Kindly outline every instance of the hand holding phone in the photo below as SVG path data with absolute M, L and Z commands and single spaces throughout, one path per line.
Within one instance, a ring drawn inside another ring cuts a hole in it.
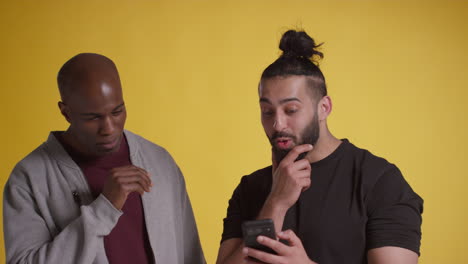
M 243 236 L 244 243 L 246 247 L 248 247 L 267 252 L 273 254 L 277 254 L 272 249 L 258 243 L 256 238 L 260 235 L 268 237 L 272 239 L 276 239 L 274 224 L 272 219 L 263 219 L 261 220 L 256 220 L 243 222 L 242 226 Z

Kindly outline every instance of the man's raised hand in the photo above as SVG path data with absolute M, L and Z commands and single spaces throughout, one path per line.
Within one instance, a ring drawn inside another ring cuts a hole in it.
M 115 208 L 121 210 L 124 205 L 129 194 L 133 192 L 137 192 L 142 196 L 144 192 L 148 192 L 151 190 L 152 184 L 150 176 L 144 169 L 137 167 L 133 165 L 118 167 L 111 170 L 104 186 L 102 194 L 113 204 Z
M 299 197 L 300 193 L 310 187 L 311 181 L 310 177 L 311 173 L 311 167 L 309 161 L 306 159 L 296 160 L 301 153 L 307 152 L 312 150 L 312 145 L 306 144 L 300 145 L 294 147 L 278 165 L 273 159 L 273 173 L 272 186 L 269 198 L 270 199 L 279 206 L 288 209 L 296 202 Z

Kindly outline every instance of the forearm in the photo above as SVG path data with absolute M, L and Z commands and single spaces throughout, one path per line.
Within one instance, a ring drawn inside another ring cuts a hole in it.
M 386 247 L 377 248 L 369 250 L 367 254 L 368 259 L 368 263 L 373 264 L 390 264 L 394 263 L 409 264 L 418 264 L 418 255 L 414 252 L 410 250 L 404 248 L 389 246 L 384 246 Z
M 5 240 L 5 244 L 7 259 L 7 263 L 92 263 L 102 242 L 102 237 L 108 234 L 113 228 L 121 214 L 104 197 L 100 196 L 90 205 L 81 207 L 81 215 L 70 223 L 57 234 L 53 237 L 46 223 L 48 221 L 44 219 L 29 208 L 23 208 L 19 210 L 6 200 L 4 210 Z
M 233 239 L 229 239 L 223 242 L 220 247 L 216 264 L 236 264 L 243 263 L 245 257 L 242 253 L 242 249 L 244 248 L 244 245 L 241 238 L 233 238 Z
M 277 233 L 282 231 L 283 224 L 286 213 L 289 208 L 280 205 L 280 204 L 270 197 L 268 197 L 263 206 L 260 212 L 257 217 L 257 219 L 272 219 L 274 223 L 275 227 L 275 230 Z

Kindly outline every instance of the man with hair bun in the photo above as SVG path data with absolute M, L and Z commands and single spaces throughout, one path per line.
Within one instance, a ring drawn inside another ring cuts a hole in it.
M 116 66 L 109 58 L 98 54 L 84 53 L 75 56 L 65 63 L 60 70 L 57 78 L 61 99 L 58 105 L 61 113 L 70 125 L 66 131 L 52 131 L 46 141 L 16 165 L 4 189 L 3 216 L 6 256 L 6 263 L 65 264 L 69 263 L 84 264 L 126 264 L 130 263 L 147 264 L 153 263 L 198 264 L 205 263 L 191 206 L 186 190 L 183 176 L 176 163 L 165 149 L 125 129 L 126 112 L 120 79 Z
M 327 118 L 332 110 L 332 101 L 328 95 L 324 76 L 318 66 L 317 59 L 324 57 L 314 40 L 303 31 L 288 30 L 282 37 L 280 44 L 282 55 L 264 70 L 258 88 L 262 124 L 272 147 L 272 166 L 261 169 L 243 177 L 230 199 L 217 261 L 218 264 L 259 263 L 281 264 L 320 263 L 356 264 L 417 263 L 420 247 L 423 200 L 413 191 L 396 166 L 364 149 L 360 149 L 347 140 L 334 137 L 327 126 Z M 246 247 L 243 243 L 241 226 L 243 221 L 273 219 L 278 240 L 257 236 L 257 242 L 273 250 L 275 254 Z

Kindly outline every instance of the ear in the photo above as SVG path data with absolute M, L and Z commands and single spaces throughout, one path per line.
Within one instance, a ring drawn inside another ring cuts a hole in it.
M 318 103 L 318 109 L 319 120 L 321 121 L 326 119 L 330 114 L 332 110 L 332 102 L 330 97 L 328 96 L 323 96 Z
M 67 105 L 66 106 L 63 102 L 59 101 L 58 104 L 58 106 L 62 115 L 63 115 L 68 123 L 70 123 L 70 119 L 69 112 Z

